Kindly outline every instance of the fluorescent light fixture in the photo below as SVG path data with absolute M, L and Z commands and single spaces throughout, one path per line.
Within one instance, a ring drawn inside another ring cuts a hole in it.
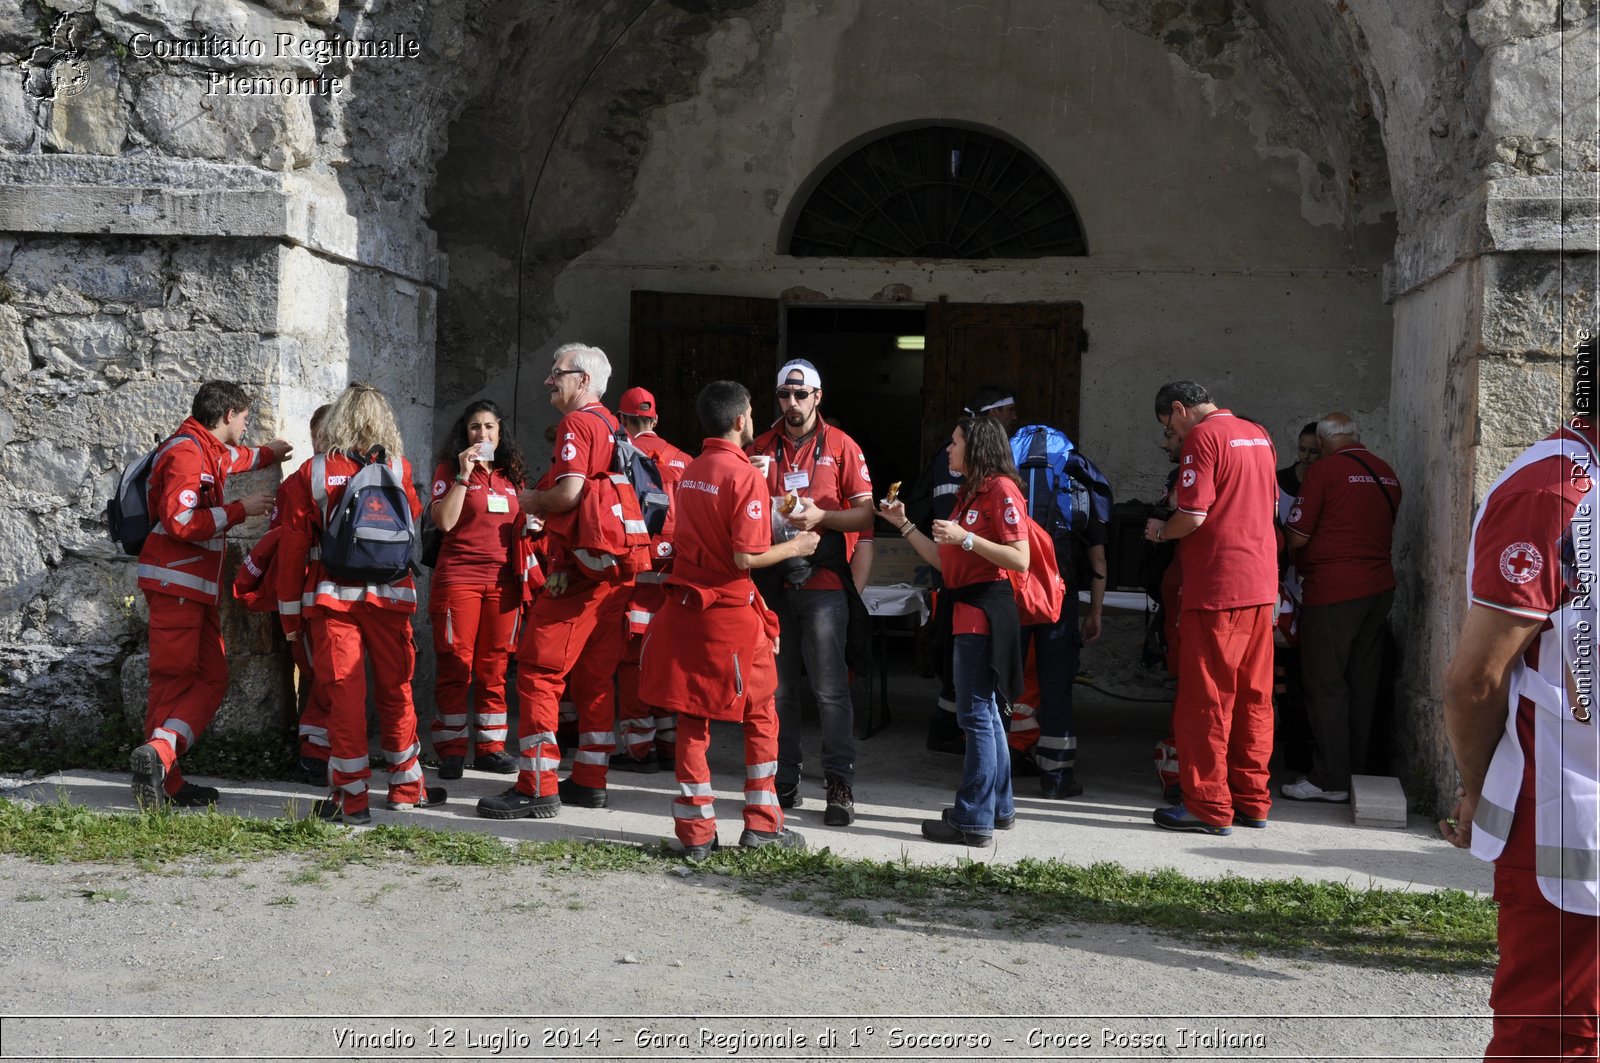
M 921 335 L 903 335 L 896 338 L 896 349 L 910 351 L 921 351 L 925 349 L 926 337 Z

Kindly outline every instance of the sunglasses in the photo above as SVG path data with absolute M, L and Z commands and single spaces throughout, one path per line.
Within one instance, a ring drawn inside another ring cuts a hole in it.
M 781 389 L 776 392 L 776 395 L 779 400 L 788 400 L 796 402 L 803 402 L 808 400 L 815 392 L 814 390 L 801 388 L 794 389 Z

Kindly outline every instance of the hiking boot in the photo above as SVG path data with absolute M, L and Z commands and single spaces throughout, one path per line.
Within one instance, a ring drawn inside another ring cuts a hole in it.
M 1014 828 L 1016 820 L 1015 813 L 1005 816 L 997 816 L 994 823 L 994 830 L 999 831 L 1008 831 Z M 951 815 L 955 810 L 948 807 L 942 810 L 941 817 L 949 824 Z
M 1231 826 L 1216 826 L 1199 819 L 1181 805 L 1154 810 L 1152 817 L 1154 823 L 1160 828 L 1172 831 L 1199 833 L 1216 836 L 1226 836 L 1231 834 L 1232 830 Z
M 299 777 L 302 782 L 316 787 L 326 787 L 330 784 L 328 778 L 329 768 L 327 760 L 301 755 L 298 759 Z
M 132 774 L 131 787 L 134 802 L 141 808 L 154 809 L 162 807 L 166 801 L 164 786 L 167 768 L 154 743 L 147 742 L 133 750 L 129 760 Z
M 439 779 L 448 781 L 457 780 L 463 778 L 464 763 L 465 757 L 460 755 L 441 757 L 437 775 Z
M 834 826 L 848 826 L 853 822 L 855 815 L 852 787 L 838 776 L 825 775 L 826 793 L 826 804 L 824 824 Z
M 1298 781 L 1281 786 L 1280 791 L 1284 797 L 1299 801 L 1320 801 L 1334 803 L 1346 803 L 1350 800 L 1348 791 L 1332 791 L 1323 789 L 1304 776 Z
M 515 774 L 518 770 L 517 760 L 503 749 L 489 753 L 476 755 L 474 763 L 474 770 L 487 773 L 504 775 Z M 446 778 L 441 770 L 439 778 Z
M 1043 773 L 1040 779 L 1040 790 L 1043 797 L 1055 799 L 1066 799 L 1083 795 L 1083 786 L 1076 781 L 1075 777 L 1064 773 Z
M 197 785 L 186 781 L 169 799 L 173 805 L 186 808 L 214 806 L 218 801 L 221 794 L 217 788 Z
M 481 817 L 505 820 L 523 818 L 553 818 L 561 811 L 562 799 L 556 795 L 537 797 L 525 794 L 513 787 L 501 794 L 480 799 L 477 805 L 477 812 Z
M 643 758 L 637 758 L 626 752 L 620 752 L 612 755 L 609 764 L 611 770 L 643 774 L 652 774 L 659 773 L 662 767 L 660 762 L 653 752 Z
M 425 787 L 423 792 L 416 801 L 396 801 L 391 799 L 386 802 L 386 809 L 393 811 L 405 811 L 423 808 L 430 808 L 442 805 L 447 802 L 447 789 L 440 787 Z
M 687 845 L 683 846 L 683 856 L 688 862 L 697 864 L 705 861 L 714 853 L 720 851 L 721 847 L 717 838 L 713 837 L 710 842 L 694 846 Z
M 371 821 L 370 809 L 364 808 L 358 811 L 347 811 L 339 798 L 329 798 L 311 802 L 311 812 L 314 817 L 328 823 L 347 825 L 369 825 Z
M 806 850 L 806 843 L 802 835 L 786 827 L 774 832 L 760 831 L 745 829 L 739 838 L 739 847 L 747 849 L 757 849 L 773 846 L 786 849 Z
M 799 792 L 799 780 L 787 786 L 778 783 L 775 787 L 780 807 L 786 809 L 798 808 L 803 806 L 803 799 Z
M 562 804 L 576 807 L 591 808 L 603 808 L 607 806 L 608 797 L 606 788 L 584 786 L 576 783 L 570 778 L 559 781 L 559 793 Z
M 941 817 L 937 820 L 924 820 L 921 824 L 921 833 L 925 839 L 944 844 L 957 844 L 978 848 L 991 846 L 993 840 L 991 834 L 981 834 L 962 830 Z

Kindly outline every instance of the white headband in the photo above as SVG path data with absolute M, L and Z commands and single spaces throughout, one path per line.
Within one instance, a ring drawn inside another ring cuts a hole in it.
M 1015 397 L 1009 396 L 993 402 L 982 407 L 976 411 L 977 415 L 987 414 L 993 411 L 1015 404 Z

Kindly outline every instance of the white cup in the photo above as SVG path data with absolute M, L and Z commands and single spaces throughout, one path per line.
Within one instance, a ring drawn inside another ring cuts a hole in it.
M 749 459 L 751 463 L 764 478 L 769 475 L 772 462 L 772 455 L 759 454 L 751 455 Z

